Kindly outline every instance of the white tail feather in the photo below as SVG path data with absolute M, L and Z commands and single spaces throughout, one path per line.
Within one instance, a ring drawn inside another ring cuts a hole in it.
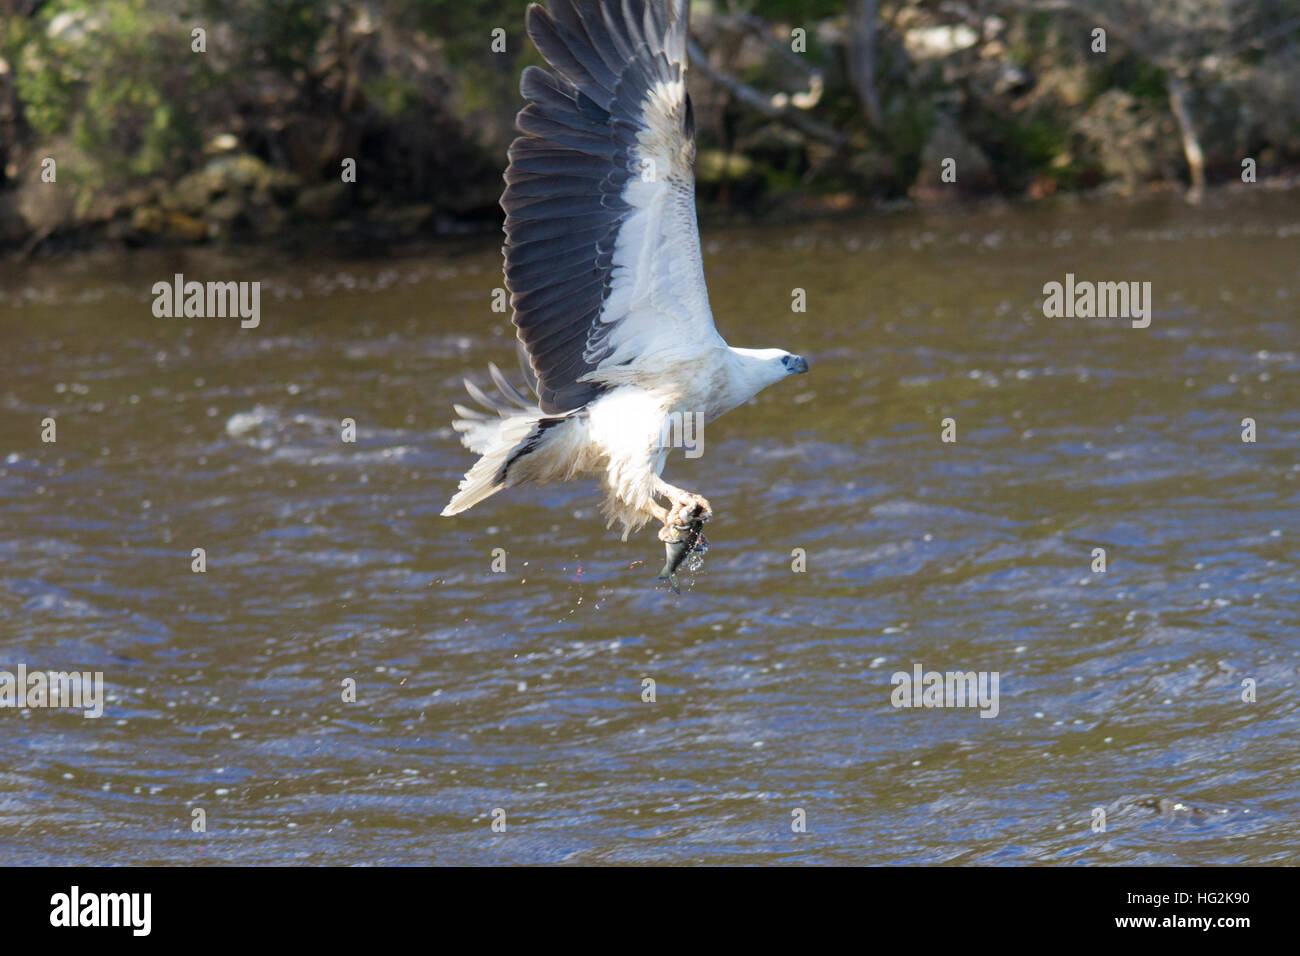
M 458 492 L 441 512 L 442 516 L 451 516 L 467 510 L 508 485 L 509 481 L 497 482 L 499 473 L 519 444 L 528 438 L 539 418 L 543 417 L 540 409 L 536 414 L 522 415 L 505 419 L 478 421 L 456 421 L 453 426 L 463 434 L 464 445 L 483 455 L 460 483 Z
M 464 417 L 453 421 L 452 428 L 461 434 L 461 441 L 464 446 L 476 454 L 482 455 L 487 453 L 500 429 L 502 420 L 498 418 L 493 419 Z M 458 412 L 462 409 L 458 406 Z

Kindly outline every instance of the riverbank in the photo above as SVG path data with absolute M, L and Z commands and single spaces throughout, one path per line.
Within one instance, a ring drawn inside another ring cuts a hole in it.
M 213 190 L 215 178 L 131 192 L 105 208 L 105 217 L 47 233 L 29 235 L 25 241 L 0 250 L 0 260 L 12 263 L 136 249 L 272 249 L 295 256 L 413 255 L 464 238 L 474 245 L 496 241 L 500 236 L 501 214 L 494 204 L 464 217 L 449 216 L 427 204 L 393 205 L 381 202 L 365 208 L 346 208 L 340 200 L 321 196 L 320 187 L 298 188 L 264 169 L 237 186 L 238 194 Z M 739 208 L 701 201 L 699 215 L 702 231 L 748 226 L 795 225 L 849 221 L 868 215 L 890 216 L 914 211 L 951 212 L 958 217 L 985 209 L 1045 205 L 1072 205 L 1097 201 L 1137 203 L 1162 196 L 1184 196 L 1182 183 L 1151 183 L 1135 191 L 1114 183 L 1088 190 L 1039 196 L 870 199 L 848 193 L 786 192 L 770 198 L 761 207 Z M 1292 192 L 1300 190 L 1299 169 L 1251 183 L 1212 187 L 1207 196 L 1221 203 L 1246 192 Z M 339 205 L 338 212 L 323 216 L 322 206 Z M 237 162 L 227 169 L 257 169 Z
M 270 10 L 255 0 L 201 1 L 196 12 L 179 0 L 0 0 L 7 15 L 0 33 L 0 254 L 25 257 L 96 248 L 282 243 L 368 247 L 499 228 L 501 175 L 517 109 L 519 71 L 539 60 L 523 30 L 525 0 L 463 0 L 451 6 L 392 0 L 363 5 L 301 0 Z M 690 82 L 698 134 L 697 190 L 703 217 L 750 222 L 919 205 L 1181 189 L 1195 198 L 1213 184 L 1295 180 L 1300 164 L 1300 55 L 1292 41 L 1300 26 L 1267 9 L 1245 22 L 1228 17 L 1220 0 L 1207 0 L 1196 17 L 1108 2 L 1109 19 L 1063 4 L 1050 11 L 1005 0 L 972 10 L 911 0 L 794 4 L 761 0 L 744 16 L 704 1 L 693 4 Z

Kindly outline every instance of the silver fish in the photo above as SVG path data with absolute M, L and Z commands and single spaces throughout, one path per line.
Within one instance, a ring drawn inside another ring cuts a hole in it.
M 676 573 L 679 567 L 689 558 L 696 559 L 688 570 L 693 570 L 698 567 L 698 561 L 708 549 L 708 543 L 702 532 L 704 519 L 693 514 L 685 524 L 674 526 L 675 537 L 673 541 L 665 542 L 666 561 L 656 580 L 667 581 L 674 593 L 681 594 Z

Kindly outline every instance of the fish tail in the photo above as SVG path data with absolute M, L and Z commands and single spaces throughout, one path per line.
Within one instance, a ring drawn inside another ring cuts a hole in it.
M 669 585 L 675 594 L 681 594 L 677 574 L 669 572 L 666 569 L 657 576 L 657 581 L 666 581 Z

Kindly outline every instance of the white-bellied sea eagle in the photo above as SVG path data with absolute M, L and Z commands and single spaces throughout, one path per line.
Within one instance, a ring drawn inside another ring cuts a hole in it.
M 708 518 L 708 501 L 669 484 L 660 477 L 670 449 L 665 439 L 674 415 L 708 423 L 786 376 L 807 371 L 805 359 L 784 350 L 729 347 L 715 328 L 705 283 L 694 200 L 694 117 L 686 88 L 688 0 L 550 0 L 548 9 L 534 3 L 527 10 L 527 32 L 555 73 L 529 65 L 520 78 L 526 105 L 518 114 L 501 203 L 505 213 L 504 271 L 524 370 L 537 400 L 529 400 L 493 365 L 490 370 L 499 398 L 466 381 L 467 390 L 487 413 L 455 405 L 463 445 L 481 456 L 441 514 L 457 515 L 505 487 L 595 475 L 605 484 L 604 515 L 623 524 L 623 539 L 652 518 L 664 523 L 660 538 L 677 541 L 688 517 Z

